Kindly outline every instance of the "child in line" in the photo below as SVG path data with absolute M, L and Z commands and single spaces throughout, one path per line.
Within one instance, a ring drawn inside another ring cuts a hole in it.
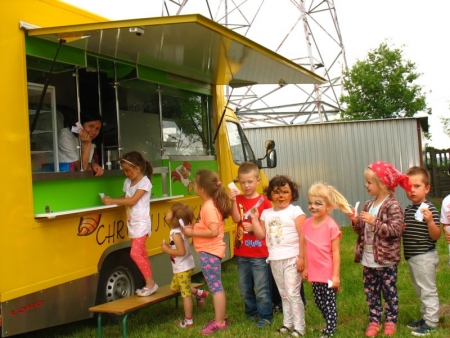
M 283 317 L 283 326 L 276 331 L 280 334 L 286 334 L 290 333 L 290 337 L 299 337 L 305 335 L 305 316 L 304 305 L 300 295 L 302 277 L 299 271 L 300 267 L 299 258 L 301 254 L 300 247 L 300 236 L 303 223 L 306 217 L 301 208 L 290 204 L 299 198 L 299 189 L 297 184 L 287 176 L 278 175 L 271 179 L 264 191 L 268 199 L 273 202 L 273 208 L 265 209 L 262 213 L 259 221 L 259 213 L 257 209 L 250 215 L 252 220 L 252 227 L 245 230 L 254 231 L 256 238 L 262 239 L 266 238 L 269 254 L 268 260 L 282 299 Z
M 416 336 L 425 336 L 436 331 L 439 320 L 439 301 L 436 283 L 436 269 L 439 261 L 436 249 L 436 242 L 439 238 L 441 234 L 439 222 L 439 214 L 434 205 L 426 199 L 426 195 L 430 192 L 430 175 L 427 169 L 413 165 L 406 173 L 409 179 L 409 183 L 411 187 L 411 191 L 407 192 L 407 197 L 413 204 L 406 206 L 404 219 L 406 226 L 403 233 L 403 250 L 405 259 L 408 264 L 412 283 L 421 303 L 421 308 L 422 318 L 407 324 L 407 327 L 412 330 L 412 334 Z
M 383 311 L 381 293 L 385 301 L 385 323 L 384 334 L 388 336 L 394 335 L 396 328 L 398 315 L 397 266 L 401 258 L 400 245 L 404 219 L 402 208 L 394 195 L 395 187 L 399 185 L 409 192 L 408 177 L 399 171 L 389 163 L 382 161 L 378 161 L 369 165 L 364 174 L 367 193 L 375 198 L 366 202 L 358 218 L 354 216 L 354 209 L 349 215 L 353 229 L 358 235 L 355 250 L 355 262 L 363 264 L 363 280 L 367 303 L 369 310 L 369 324 L 365 333 L 366 337 L 375 337 L 381 330 L 381 319 Z
M 303 274 L 303 278 L 307 279 L 312 285 L 315 303 L 321 312 L 327 326 L 322 330 L 323 338 L 328 337 L 332 337 L 336 330 L 337 322 L 336 294 L 340 286 L 340 238 L 342 234 L 337 223 L 333 220 L 329 214 L 333 209 L 339 209 L 348 214 L 352 212 L 347 201 L 334 187 L 324 183 L 317 183 L 312 185 L 308 191 L 308 209 L 312 217 L 307 218 L 304 222 L 300 245 L 302 252 L 300 259 L 300 265 L 304 264 Z M 331 286 L 328 285 L 328 281 L 331 281 Z
M 257 165 L 251 162 L 243 162 L 238 169 L 238 179 L 243 192 L 241 196 L 238 190 L 230 189 L 230 198 L 232 202 L 231 214 L 233 221 L 237 223 L 237 232 L 234 250 L 234 255 L 236 258 L 238 273 L 238 284 L 241 297 L 244 303 L 246 316 L 259 327 L 263 327 L 271 324 L 273 317 L 269 278 L 269 267 L 266 261 L 268 256 L 268 252 L 265 239 L 257 239 L 252 231 L 245 231 L 244 226 L 250 227 L 250 217 L 246 218 L 244 214 L 252 209 L 259 201 L 262 197 L 263 201 L 258 207 L 258 212 L 261 213 L 265 209 L 271 208 L 272 204 L 265 196 L 261 196 L 256 190 L 260 182 L 259 169 Z
M 204 202 L 200 211 L 200 216 L 197 222 L 194 226 L 188 225 L 182 231 L 188 236 L 193 237 L 195 250 L 199 253 L 201 266 L 203 274 L 209 289 L 213 296 L 213 300 L 215 313 L 215 318 L 206 324 L 204 329 L 200 331 L 203 335 L 213 334 L 217 331 L 226 329 L 228 325 L 226 318 L 226 298 L 221 279 L 221 260 L 225 255 L 225 250 L 226 246 L 223 240 L 224 234 L 224 224 L 223 220 L 229 216 L 230 210 L 230 200 L 217 174 L 209 170 L 199 170 L 196 174 L 194 180 L 194 190 L 197 195 L 202 198 Z
M 126 154 L 120 159 L 120 163 L 126 178 L 123 186 L 124 196 L 119 198 L 112 198 L 106 195 L 102 200 L 105 205 L 118 204 L 126 207 L 128 234 L 131 240 L 131 247 L 130 256 L 136 264 L 141 272 L 145 280 L 145 286 L 141 289 L 136 290 L 137 296 L 148 296 L 154 293 L 159 287 L 152 278 L 152 271 L 145 244 L 147 237 L 151 235 L 150 204 L 150 199 L 152 186 L 151 179 L 153 172 L 153 167 L 139 152 L 133 151 Z
M 174 275 L 171 282 L 171 290 L 175 292 L 179 291 L 183 300 L 183 305 L 185 316 L 184 320 L 178 322 L 178 326 L 182 328 L 193 327 L 193 305 L 191 295 L 195 296 L 199 307 L 203 306 L 205 300 L 208 295 L 207 291 L 191 287 L 191 276 L 193 275 L 195 266 L 194 259 L 191 253 L 189 239 L 182 233 L 181 229 L 182 225 L 191 225 L 194 218 L 193 209 L 184 203 L 174 203 L 169 211 L 165 214 L 165 220 L 171 228 L 170 233 L 170 244 L 163 242 L 161 246 L 162 251 L 170 255 Z

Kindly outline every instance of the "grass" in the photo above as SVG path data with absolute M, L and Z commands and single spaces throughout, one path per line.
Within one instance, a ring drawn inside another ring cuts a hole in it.
M 353 253 L 356 236 L 349 227 L 342 227 L 343 235 L 341 245 L 341 277 L 342 287 L 338 295 L 338 327 L 335 337 L 340 338 L 362 337 L 368 323 L 366 306 L 362 283 L 362 269 L 360 264 L 353 263 Z M 190 329 L 180 329 L 175 326 L 175 322 L 182 318 L 183 312 L 181 304 L 175 309 L 173 300 L 167 301 L 147 307 L 131 315 L 128 321 L 128 334 L 129 338 L 168 337 L 201 337 L 199 331 L 205 322 L 209 321 L 213 316 L 213 304 L 209 297 L 206 304 L 202 309 L 196 309 L 194 313 L 195 326 Z M 237 287 L 237 272 L 235 260 L 231 260 L 223 263 L 223 281 L 227 296 L 227 314 L 231 324 L 227 330 L 216 333 L 215 337 L 271 337 L 275 335 L 274 331 L 282 325 L 282 314 L 275 314 L 273 326 L 262 329 L 258 329 L 251 323 L 245 319 L 244 308 Z M 406 261 L 402 261 L 399 265 L 398 287 L 400 304 L 399 309 L 399 325 L 395 337 L 413 337 L 405 325 L 409 322 L 420 318 L 420 305 L 412 286 Z M 432 337 L 450 337 L 450 270 L 447 244 L 442 237 L 438 242 L 437 248 L 440 256 L 440 261 L 437 271 L 437 280 L 441 309 L 439 329 Z M 96 323 L 92 319 L 16 336 L 22 338 L 79 338 L 96 337 Z M 305 281 L 305 290 L 307 299 L 306 314 L 307 332 L 306 337 L 320 337 L 319 331 L 324 325 L 324 321 L 314 303 L 311 286 Z M 121 327 L 120 322 L 104 326 L 103 337 L 121 337 Z M 201 274 L 194 276 L 193 281 L 203 281 Z

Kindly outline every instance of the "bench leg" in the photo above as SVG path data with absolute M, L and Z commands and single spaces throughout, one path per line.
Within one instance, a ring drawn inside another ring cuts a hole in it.
M 97 321 L 98 319 L 97 336 L 98 338 L 102 338 L 102 313 L 98 313 Z
M 127 338 L 127 320 L 129 313 L 125 314 L 122 318 L 122 334 L 123 338 Z

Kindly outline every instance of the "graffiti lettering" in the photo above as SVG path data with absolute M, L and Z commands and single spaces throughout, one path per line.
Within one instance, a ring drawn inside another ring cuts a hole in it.
M 15 310 L 11 310 L 11 315 L 14 316 L 20 314 L 21 314 L 27 311 L 32 310 L 41 306 L 44 305 L 44 301 L 41 300 L 34 303 L 29 304 L 25 306 L 22 306 Z

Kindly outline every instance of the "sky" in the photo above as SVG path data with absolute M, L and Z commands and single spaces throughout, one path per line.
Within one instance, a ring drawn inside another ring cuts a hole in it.
M 438 149 L 450 149 L 450 137 L 443 132 L 439 117 L 450 117 L 450 92 L 449 87 L 450 67 L 445 64 L 450 53 L 450 44 L 447 43 L 450 30 L 450 21 L 447 17 L 450 12 L 450 2 L 439 0 L 334 0 L 338 20 L 346 55 L 347 64 L 350 69 L 357 60 L 364 60 L 371 49 L 376 49 L 381 43 L 386 42 L 390 45 L 402 49 L 404 58 L 416 63 L 416 72 L 422 74 L 416 82 L 422 86 L 425 95 L 427 104 L 432 110 L 432 115 L 428 118 L 432 140 L 427 143 Z M 140 18 L 144 16 L 156 16 L 161 10 L 162 0 L 61 0 L 114 20 Z M 205 7 L 205 0 L 188 0 L 189 5 L 198 4 Z M 268 2 L 289 3 L 289 0 L 264 0 Z M 313 2 L 319 3 L 319 0 L 304 0 L 307 7 Z M 270 43 L 265 44 L 263 40 L 256 41 L 270 49 Z M 260 4 L 260 0 L 246 0 L 250 3 Z M 219 0 L 209 0 L 210 4 L 219 3 Z M 278 17 L 282 17 L 283 13 L 278 13 Z

